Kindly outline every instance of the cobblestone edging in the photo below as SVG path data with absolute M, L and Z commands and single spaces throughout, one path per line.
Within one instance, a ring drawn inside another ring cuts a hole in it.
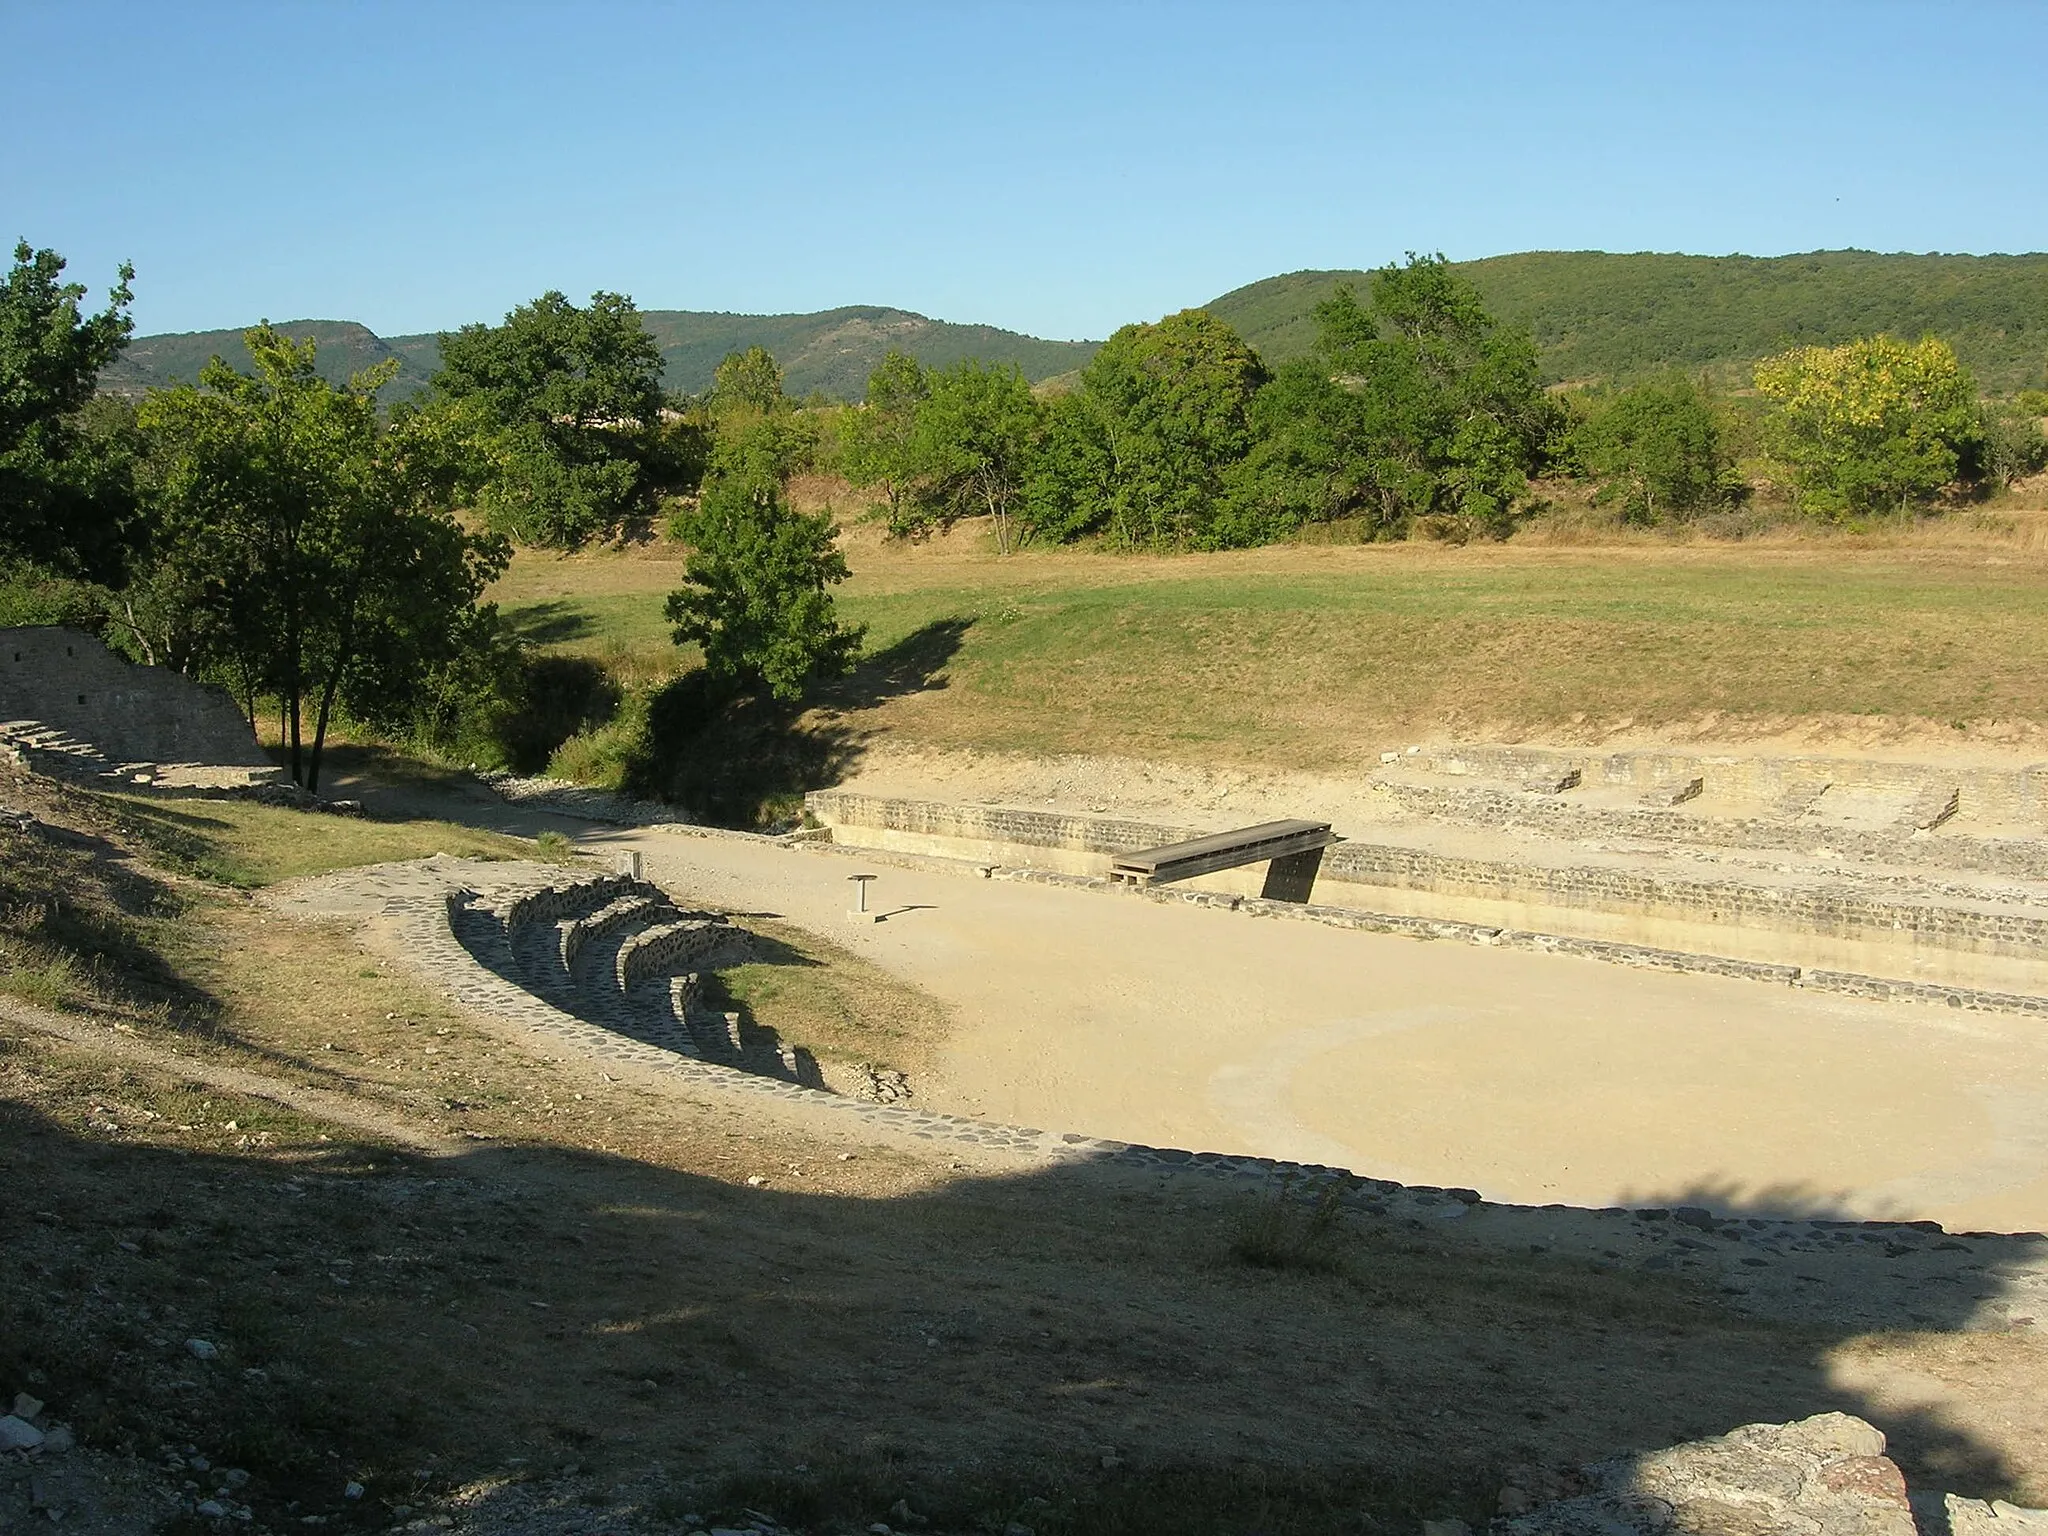
M 549 869 L 437 859 L 351 871 L 276 890 L 267 900 L 309 916 L 378 911 L 393 924 L 394 948 L 460 1004 L 596 1061 L 631 1067 L 742 1103 L 772 1100 L 823 1128 L 865 1136 L 897 1136 L 1002 1155 L 1047 1169 L 1096 1166 L 1165 1178 L 1193 1176 L 1285 1198 L 1333 1197 L 1358 1216 L 1415 1232 L 1433 1243 L 1460 1243 L 1576 1258 L 1598 1269 L 1669 1273 L 1713 1285 L 1739 1310 L 1871 1327 L 1936 1325 L 1977 1330 L 2048 1329 L 2048 1239 L 2039 1233 L 1947 1235 L 1938 1223 L 1718 1215 L 1702 1208 L 1531 1207 L 1487 1201 L 1475 1190 L 1400 1184 L 1333 1167 L 1252 1156 L 1159 1147 L 1003 1124 L 854 1099 L 698 1059 L 636 1040 L 570 1015 L 492 971 L 456 937 L 454 918 L 485 899 L 503 913 L 514 898 L 535 914 L 595 900 L 588 888 Z M 1277 915 L 1300 916 L 1303 909 L 1267 902 Z

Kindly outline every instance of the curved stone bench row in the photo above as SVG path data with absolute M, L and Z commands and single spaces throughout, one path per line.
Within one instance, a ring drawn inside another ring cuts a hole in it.
M 796 1081 L 822 1085 L 823 1073 L 806 1052 L 792 1049 L 767 1030 L 704 1006 L 702 972 L 748 959 L 752 936 L 715 913 L 681 912 L 658 887 L 618 875 L 561 880 L 549 887 L 472 905 L 456 919 L 463 938 L 486 964 L 565 1011 L 634 1039 L 693 1058 Z
M 584 945 L 590 941 L 604 939 L 639 920 L 655 914 L 665 914 L 673 910 L 665 896 L 634 893 L 610 901 L 593 913 L 557 920 L 557 952 L 563 969 L 572 973 Z
M 628 936 L 618 950 L 614 964 L 614 981 L 622 993 L 644 979 L 685 965 L 697 971 L 740 960 L 746 947 L 742 933 L 720 919 L 690 917 L 646 927 Z

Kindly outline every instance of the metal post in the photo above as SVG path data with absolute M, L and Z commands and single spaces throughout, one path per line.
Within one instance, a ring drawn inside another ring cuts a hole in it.
M 868 884 L 879 877 L 870 873 L 860 873 L 848 877 L 857 886 L 857 904 L 855 909 L 848 914 L 850 920 L 861 922 L 872 922 L 877 920 L 877 915 L 869 911 L 867 898 Z

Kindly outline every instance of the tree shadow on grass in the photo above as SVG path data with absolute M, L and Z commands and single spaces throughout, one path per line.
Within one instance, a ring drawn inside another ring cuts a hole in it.
M 505 630 L 520 641 L 537 646 L 560 644 L 591 637 L 596 631 L 589 613 L 571 601 L 551 599 L 500 610 L 500 620 Z

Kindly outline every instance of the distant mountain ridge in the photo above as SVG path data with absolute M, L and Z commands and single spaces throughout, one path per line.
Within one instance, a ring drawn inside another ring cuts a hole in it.
M 1753 362 L 1794 345 L 1833 344 L 1883 331 L 1911 339 L 1930 333 L 1950 341 L 1984 387 L 2000 392 L 2048 383 L 2048 254 L 1965 256 L 1834 251 L 1771 258 L 1586 252 L 1530 252 L 1459 263 L 1496 316 L 1530 325 L 1546 381 L 1634 380 L 1672 368 L 1710 372 L 1726 382 L 1744 381 Z M 1345 281 L 1364 287 L 1369 274 L 1356 271 L 1304 271 L 1261 280 L 1218 297 L 1207 308 L 1234 326 L 1270 364 L 1306 354 L 1315 341 L 1314 305 Z
M 2048 254 L 2001 256 L 1918 255 L 1839 251 L 1770 258 L 1532 251 L 1457 264 L 1500 317 L 1531 326 L 1546 381 L 1635 380 L 1672 368 L 1708 372 L 1727 383 L 1744 382 L 1754 361 L 1795 344 L 1831 344 L 1882 331 L 1912 338 L 1931 333 L 1951 342 L 1985 388 L 1998 392 L 2048 385 Z M 1100 344 L 1046 340 L 990 326 L 944 322 L 892 307 L 850 306 L 807 314 L 756 315 L 670 310 L 642 311 L 664 359 L 666 386 L 682 392 L 702 391 L 724 355 L 758 343 L 777 356 L 792 394 L 859 400 L 869 374 L 892 346 L 936 367 L 969 357 L 1015 365 L 1034 383 L 1081 368 Z M 1304 355 L 1315 342 L 1314 306 L 1343 282 L 1367 283 L 1363 271 L 1304 271 L 1272 277 L 1231 291 L 1203 306 L 1233 325 L 1270 364 Z M 394 355 L 401 367 L 385 398 L 402 399 L 425 388 L 439 361 L 435 334 L 381 338 L 355 322 L 307 320 L 280 325 L 287 334 L 319 340 L 321 372 L 335 380 Z M 102 378 L 103 388 L 126 394 L 193 378 L 215 352 L 244 369 L 250 362 L 237 330 L 138 337 Z
M 661 310 L 642 311 L 642 318 L 664 358 L 664 385 L 673 390 L 694 394 L 710 386 L 716 366 L 729 352 L 764 345 L 784 368 L 788 392 L 800 398 L 816 392 L 836 399 L 861 399 L 869 375 L 892 347 L 931 365 L 944 366 L 966 357 L 1016 365 L 1032 382 L 1081 367 L 1098 344 L 1045 340 L 990 326 L 948 323 L 889 307 L 851 306 L 810 314 L 757 315 Z M 383 338 L 355 321 L 300 320 L 278 323 L 277 330 L 297 340 L 316 339 L 320 373 L 337 382 L 393 356 L 400 360 L 399 374 L 384 391 L 384 400 L 404 399 L 425 389 L 439 365 L 438 335 L 431 333 Z M 238 369 L 252 366 L 239 329 L 136 337 L 120 359 L 102 375 L 101 386 L 113 394 L 138 395 L 150 388 L 194 381 L 211 357 L 218 354 Z

